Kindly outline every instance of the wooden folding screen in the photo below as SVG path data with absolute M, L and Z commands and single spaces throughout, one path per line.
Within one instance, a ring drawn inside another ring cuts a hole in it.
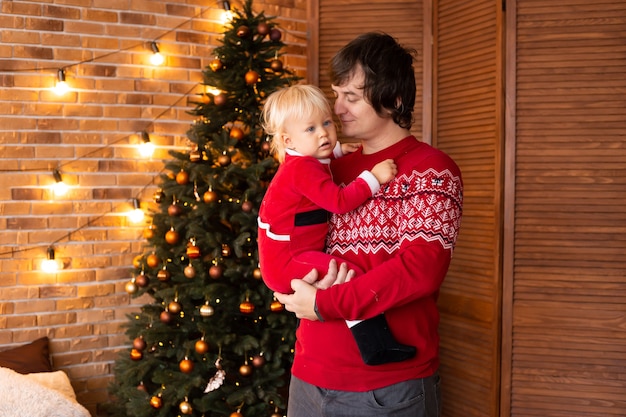
M 501 2 L 492 0 L 475 0 L 460 2 L 453 0 L 436 0 L 433 6 L 434 46 L 433 55 L 433 144 L 453 157 L 462 169 L 464 181 L 464 211 L 460 234 L 450 271 L 443 286 L 439 303 L 442 316 L 440 329 L 444 402 L 444 417 L 496 416 L 498 412 L 499 389 L 500 315 L 501 240 L 502 138 L 502 17 Z
M 626 2 L 619 0 L 588 1 L 578 0 L 540 1 L 536 0 L 517 0 L 509 5 L 510 47 L 515 77 L 507 84 L 515 87 L 509 124 L 515 148 L 515 196 L 509 202 L 515 216 L 510 269 L 512 276 L 506 276 L 506 300 L 510 307 L 504 333 L 506 345 L 510 344 L 510 368 L 504 374 L 504 384 L 511 387 L 510 396 L 503 398 L 503 416 L 582 417 L 626 416 Z

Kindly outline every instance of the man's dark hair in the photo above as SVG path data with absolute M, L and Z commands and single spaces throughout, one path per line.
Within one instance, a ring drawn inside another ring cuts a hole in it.
M 364 73 L 364 96 L 378 114 L 383 115 L 385 110 L 391 111 L 394 122 L 404 128 L 410 129 L 413 122 L 412 112 L 415 103 L 416 89 L 415 76 L 413 66 L 413 59 L 417 52 L 413 49 L 403 47 L 390 35 L 380 32 L 370 32 L 359 36 L 342 48 L 331 60 L 330 73 L 333 85 L 341 85 L 349 81 L 354 74 L 356 68 L 361 67 Z

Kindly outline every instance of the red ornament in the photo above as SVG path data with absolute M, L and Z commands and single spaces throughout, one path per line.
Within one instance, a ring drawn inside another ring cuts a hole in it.
M 270 63 L 270 67 L 274 72 L 278 73 L 283 71 L 283 62 L 277 59 L 273 59 Z
M 160 315 L 160 321 L 165 324 L 170 324 L 172 321 L 172 315 L 166 310 L 164 310 Z
M 217 95 L 215 95 L 213 100 L 215 105 L 220 106 L 224 105 L 227 101 L 227 97 L 225 94 L 221 93 Z
M 146 287 L 149 283 L 149 279 L 147 275 L 142 271 L 142 273 L 138 275 L 135 279 L 135 283 L 140 287 Z
M 257 26 L 257 33 L 260 35 L 264 36 L 268 34 L 270 30 L 270 29 L 269 25 L 265 22 L 260 22 Z
M 269 36 L 272 41 L 280 41 L 282 35 L 281 31 L 275 28 L 271 28 Z
M 134 339 L 133 344 L 133 348 L 137 350 L 142 351 L 146 348 L 146 343 L 143 337 L 138 337 Z
M 254 367 L 259 368 L 263 366 L 265 364 L 265 360 L 264 356 L 260 354 L 261 355 L 255 355 L 252 360 L 252 363 Z
M 141 381 L 137 387 L 138 390 L 141 391 L 148 393 L 147 389 L 144 384 L 143 381 L 142 382 Z
M 173 216 L 171 217 L 176 217 L 182 214 L 182 207 L 177 204 L 174 203 L 169 206 L 168 207 L 168 215 Z
M 209 276 L 214 279 L 218 279 L 222 276 L 223 272 L 223 267 L 220 265 L 212 265 L 209 269 Z
M 259 73 L 253 70 L 249 70 L 244 76 L 245 80 L 248 85 L 252 85 L 260 81 L 260 78 Z
M 238 28 L 236 33 L 238 37 L 243 38 L 249 36 L 250 32 L 250 31 L 249 27 L 243 25 Z

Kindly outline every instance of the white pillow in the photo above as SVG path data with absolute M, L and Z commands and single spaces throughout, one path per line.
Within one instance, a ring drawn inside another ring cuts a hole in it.
M 72 386 L 68 377 L 64 371 L 58 370 L 60 371 L 48 372 L 32 373 L 23 375 L 30 379 L 46 387 L 57 391 L 61 393 L 65 396 L 73 400 L 76 400 L 76 396 Z

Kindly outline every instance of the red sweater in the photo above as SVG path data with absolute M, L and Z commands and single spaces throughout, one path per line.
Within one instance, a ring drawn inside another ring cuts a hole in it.
M 392 158 L 398 166 L 398 174 L 394 180 L 379 190 L 366 204 L 347 214 L 333 215 L 328 240 L 328 251 L 358 265 L 367 272 L 348 283 L 317 292 L 316 303 L 325 322 L 302 320 L 298 329 L 293 375 L 307 382 L 323 388 L 354 391 L 367 391 L 403 381 L 432 375 L 439 368 L 439 314 L 436 305 L 439 289 L 447 272 L 460 224 L 462 209 L 462 182 L 459 168 L 447 155 L 411 136 L 376 154 L 362 155 L 361 150 L 334 161 L 331 167 L 336 183 L 348 183 L 364 170 L 370 169 L 384 159 Z M 386 315 L 391 331 L 399 342 L 417 347 L 417 356 L 407 361 L 374 366 L 364 364 L 354 340 L 344 321 L 374 317 L 382 312 Z

